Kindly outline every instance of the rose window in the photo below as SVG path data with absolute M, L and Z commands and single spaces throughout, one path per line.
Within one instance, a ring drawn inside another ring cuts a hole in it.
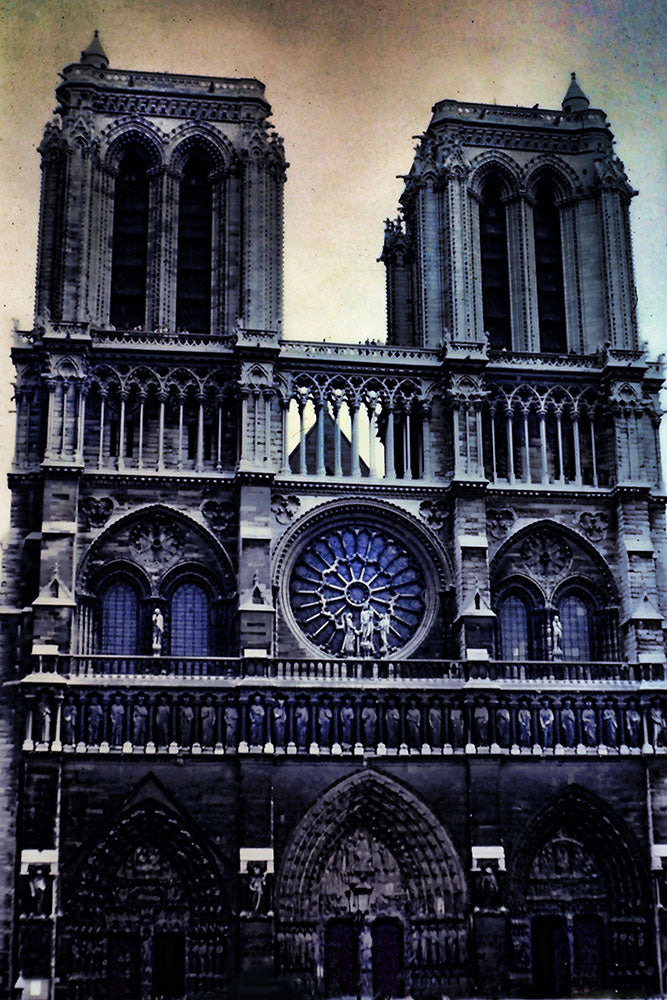
M 301 630 L 314 645 L 332 655 L 344 657 L 385 657 L 404 647 L 414 636 L 425 616 L 424 577 L 417 560 L 400 541 L 379 530 L 364 527 L 333 529 L 317 536 L 300 552 L 292 571 L 289 588 L 292 611 Z

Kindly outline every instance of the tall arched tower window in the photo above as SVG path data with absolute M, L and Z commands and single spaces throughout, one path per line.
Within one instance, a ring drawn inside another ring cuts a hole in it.
M 211 285 L 212 217 L 212 196 L 208 165 L 198 157 L 192 157 L 184 168 L 180 189 L 179 214 L 176 322 L 178 328 L 201 333 L 210 333 L 211 321 Z
M 483 187 L 479 210 L 483 312 L 484 330 L 489 334 L 491 347 L 504 348 L 511 348 L 511 323 L 506 215 L 502 197 L 502 190 L 496 178 L 490 178 Z
M 534 211 L 535 263 L 540 337 L 540 351 L 545 352 L 563 352 L 567 349 L 560 218 L 553 188 L 549 182 L 545 181 L 537 187 Z
M 136 588 L 130 583 L 120 579 L 107 587 L 102 596 L 101 652 L 113 655 L 129 655 L 138 653 L 138 643 L 139 603 Z
M 510 661 L 531 659 L 528 610 L 525 600 L 516 594 L 510 594 L 501 600 L 498 610 L 498 621 L 500 656 L 501 660 Z
M 210 656 L 209 598 L 205 590 L 196 583 L 188 582 L 180 585 L 173 592 L 170 605 L 171 641 L 170 651 L 172 656 Z
M 144 325 L 146 320 L 147 260 L 149 188 L 146 164 L 140 154 L 131 150 L 122 158 L 115 185 L 110 314 L 110 322 L 119 329 L 128 329 Z

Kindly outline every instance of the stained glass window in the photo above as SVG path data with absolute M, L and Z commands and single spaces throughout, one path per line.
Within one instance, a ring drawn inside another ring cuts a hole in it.
M 498 620 L 500 655 L 501 660 L 519 660 L 530 659 L 528 613 L 525 601 L 516 594 L 511 594 L 501 601 L 498 611 Z
M 583 600 L 575 595 L 571 595 L 560 601 L 559 613 L 563 629 L 563 638 L 562 643 L 564 660 L 587 661 L 591 659 L 591 651 L 589 609 Z
M 311 642 L 321 649 L 335 656 L 353 657 L 388 656 L 406 645 L 422 623 L 425 612 L 425 586 L 423 574 L 417 560 L 401 542 L 382 531 L 370 527 L 333 529 L 317 536 L 302 551 L 291 574 L 290 587 L 291 606 L 298 625 Z
M 180 585 L 174 590 L 171 600 L 171 613 L 170 617 L 171 633 L 170 651 L 172 656 L 209 656 L 210 650 L 209 599 L 204 589 L 196 583 L 189 582 Z
M 114 582 L 104 591 L 102 602 L 101 652 L 116 655 L 138 654 L 138 617 L 139 605 L 137 593 L 133 585 L 125 581 Z

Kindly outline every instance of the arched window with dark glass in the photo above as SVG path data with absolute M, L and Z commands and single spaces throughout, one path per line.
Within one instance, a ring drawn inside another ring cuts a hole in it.
M 590 609 L 583 599 L 575 594 L 571 594 L 560 600 L 558 608 L 563 632 L 562 639 L 563 659 L 571 661 L 580 661 L 585 662 L 591 660 L 591 634 Z
M 208 593 L 196 582 L 185 582 L 176 587 L 171 596 L 170 609 L 170 632 L 171 636 L 170 651 L 172 656 L 209 656 L 211 651 L 210 632 L 210 605 Z
M 133 584 L 124 580 L 118 580 L 105 589 L 102 596 L 101 652 L 113 655 L 133 655 L 138 653 L 139 627 L 139 601 L 137 591 Z
M 489 333 L 490 346 L 500 348 L 511 348 L 511 323 L 506 213 L 501 186 L 495 178 L 490 178 L 483 187 L 479 210 L 482 292 L 484 330 Z
M 177 328 L 200 333 L 209 333 L 211 324 L 211 288 L 212 274 L 211 263 L 212 241 L 212 196 L 208 165 L 198 157 L 192 157 L 185 165 L 180 187 L 178 235 L 178 255 L 176 320 Z
M 517 594 L 509 594 L 501 600 L 498 607 L 497 616 L 500 659 L 507 661 L 527 660 L 531 658 L 528 608 L 525 600 Z
M 147 261 L 149 200 L 149 186 L 146 163 L 137 151 L 130 151 L 123 158 L 120 164 L 115 184 L 110 311 L 110 321 L 117 329 L 128 329 L 145 326 L 146 318 Z
M 542 182 L 537 188 L 533 215 L 534 225 L 535 261 L 540 341 L 540 351 L 553 353 L 564 352 L 567 348 L 560 220 L 554 189 L 548 182 Z

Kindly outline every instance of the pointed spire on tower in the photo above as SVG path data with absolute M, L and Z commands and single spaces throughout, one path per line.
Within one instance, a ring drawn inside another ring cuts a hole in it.
M 108 68 L 109 62 L 99 39 L 99 32 L 95 29 L 93 38 L 88 47 L 81 52 L 81 63 L 87 64 L 100 68 Z
M 572 113 L 586 110 L 589 106 L 590 102 L 578 83 L 575 72 L 571 72 L 571 81 L 562 102 L 562 107 L 565 112 Z

